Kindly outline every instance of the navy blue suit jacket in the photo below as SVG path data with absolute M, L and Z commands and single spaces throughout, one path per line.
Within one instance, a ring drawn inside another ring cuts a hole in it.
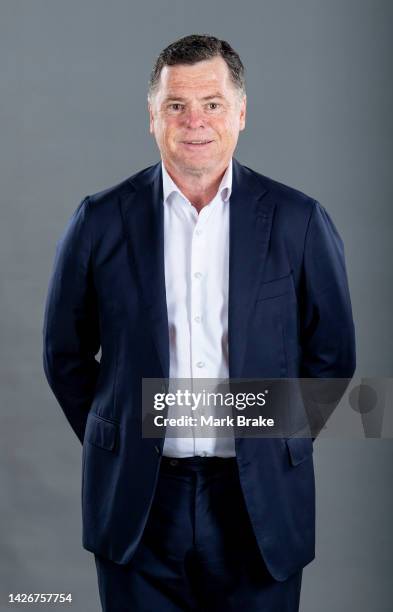
M 115 187 L 85 198 L 76 209 L 58 245 L 45 309 L 44 332 L 44 368 L 49 383 L 72 428 L 83 445 L 82 506 L 84 548 L 121 564 L 127 563 L 133 556 L 145 525 L 156 485 L 164 441 L 141 437 L 141 378 L 169 378 L 169 348 L 164 269 L 162 180 L 160 163 L 141 171 Z M 234 159 L 230 215 L 229 308 L 228 316 L 229 372 L 231 378 L 341 378 L 352 377 L 355 367 L 354 331 L 342 241 L 325 209 L 318 202 L 304 194 L 245 167 Z M 272 575 L 281 581 L 314 558 L 315 518 L 313 443 L 310 437 L 298 438 L 236 439 L 236 453 L 243 493 L 260 550 Z M 101 346 L 101 360 L 96 360 Z

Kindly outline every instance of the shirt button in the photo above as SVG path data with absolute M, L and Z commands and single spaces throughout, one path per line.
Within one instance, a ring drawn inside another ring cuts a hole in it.
M 202 277 L 202 273 L 198 272 L 195 272 L 194 274 L 194 278 L 199 279 Z
M 197 315 L 197 316 L 194 317 L 194 321 L 197 323 L 200 323 L 201 321 L 201 317 Z
M 198 235 L 198 236 L 202 234 L 202 230 L 198 229 L 195 231 L 196 235 Z
M 205 365 L 206 364 L 202 361 L 200 361 L 196 363 L 196 366 L 199 368 L 203 368 Z

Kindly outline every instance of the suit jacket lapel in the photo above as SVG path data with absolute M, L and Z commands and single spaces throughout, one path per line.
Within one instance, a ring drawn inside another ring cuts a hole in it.
M 233 181 L 230 202 L 229 280 L 228 329 L 229 373 L 230 378 L 241 378 L 247 337 L 247 327 L 250 317 L 251 309 L 255 302 L 257 292 L 262 276 L 267 253 L 273 215 L 275 207 L 274 201 L 270 198 L 261 178 L 233 159 Z
M 128 247 L 131 265 L 136 267 L 139 281 L 147 310 L 150 320 L 153 338 L 161 364 L 163 378 L 169 378 L 169 338 L 165 283 L 164 247 L 163 198 L 161 164 L 160 162 L 146 172 L 145 181 L 130 181 L 131 190 L 122 196 L 121 207 L 128 243 Z

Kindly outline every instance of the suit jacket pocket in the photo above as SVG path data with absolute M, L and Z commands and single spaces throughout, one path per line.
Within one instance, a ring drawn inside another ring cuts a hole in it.
M 290 461 L 293 466 L 297 466 L 311 456 L 313 452 L 313 443 L 310 437 L 303 438 L 297 437 L 289 438 L 285 439 L 289 453 Z
M 257 297 L 257 301 L 260 301 L 276 297 L 287 294 L 291 290 L 292 280 L 292 273 L 287 275 L 276 279 L 261 283 L 258 293 Z
M 86 427 L 85 436 L 85 440 L 91 444 L 100 448 L 110 451 L 116 451 L 118 444 L 118 423 L 103 418 L 93 413 L 90 413 Z

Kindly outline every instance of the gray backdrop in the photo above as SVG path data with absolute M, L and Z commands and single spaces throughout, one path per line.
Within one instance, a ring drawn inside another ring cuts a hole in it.
M 239 52 L 247 68 L 248 116 L 246 131 L 241 134 L 236 157 L 248 166 L 314 196 L 329 210 L 344 240 L 357 334 L 358 376 L 391 376 L 392 318 L 392 276 L 389 262 L 391 233 L 392 103 L 392 3 L 387 0 L 275 0 L 259 2 L 151 0 L 141 2 L 90 0 L 2 0 L 0 25 L 2 93 L 1 118 L 1 409 L 1 475 L 0 610 L 8 610 L 8 592 L 73 592 L 72 611 L 99 611 L 94 556 L 81 548 L 80 484 L 81 450 L 44 379 L 41 360 L 43 306 L 56 242 L 81 198 L 112 185 L 160 158 L 148 130 L 146 87 L 151 65 L 161 49 L 176 38 L 191 33 L 210 33 L 229 40 Z M 304 570 L 301 612 L 390 612 L 392 597 L 392 441 L 378 440 L 320 440 L 314 445 L 317 486 L 317 559 Z

